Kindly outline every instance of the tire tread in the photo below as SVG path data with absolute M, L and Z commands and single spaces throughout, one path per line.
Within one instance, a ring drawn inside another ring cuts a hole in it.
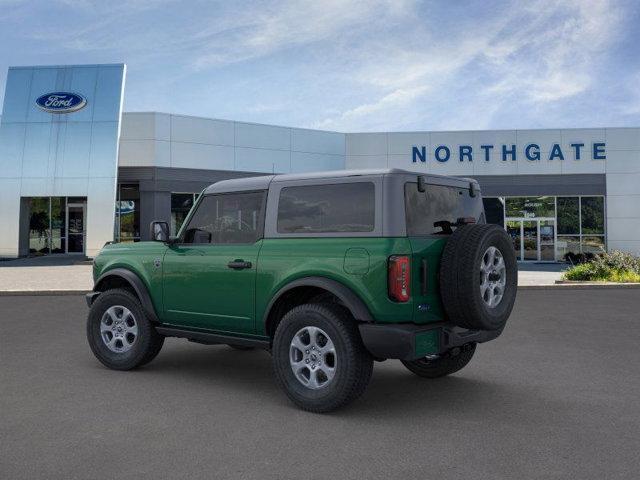
M 274 338 L 274 367 L 277 379 L 289 398 L 302 410 L 318 413 L 324 413 L 334 410 L 350 403 L 362 395 L 368 386 L 373 370 L 373 360 L 363 344 L 355 321 L 344 307 L 334 304 L 304 304 L 294 308 L 285 314 L 278 326 Z M 281 369 L 290 369 L 289 364 L 281 365 L 277 360 L 277 349 L 282 348 L 289 348 L 289 340 L 282 338 L 283 332 L 289 322 L 303 312 L 313 311 L 331 322 L 345 342 L 348 359 L 339 359 L 339 362 L 345 362 L 354 367 L 346 370 L 347 377 L 344 388 L 339 391 L 332 398 L 316 402 L 302 400 L 289 390 L 283 377 L 284 373 Z

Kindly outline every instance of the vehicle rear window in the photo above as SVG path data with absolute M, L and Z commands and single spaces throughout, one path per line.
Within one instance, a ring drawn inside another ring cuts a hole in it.
M 347 183 L 286 187 L 281 190 L 278 208 L 277 231 L 281 233 L 330 233 L 353 232 L 369 232 L 374 230 L 374 205 L 375 193 L 374 184 L 369 182 Z
M 446 229 L 435 225 L 439 222 L 449 222 L 453 229 L 458 218 L 465 217 L 473 217 L 479 222 L 483 221 L 483 209 L 480 196 L 470 197 L 469 189 L 446 186 L 426 184 L 426 192 L 418 192 L 417 183 L 405 183 L 405 204 L 406 226 L 408 236 L 417 236 L 446 233 Z

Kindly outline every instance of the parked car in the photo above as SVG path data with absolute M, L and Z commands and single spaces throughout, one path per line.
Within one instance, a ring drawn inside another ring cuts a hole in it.
M 238 349 L 262 348 L 271 352 L 276 379 L 290 399 L 302 409 L 321 413 L 346 405 L 365 392 L 375 360 L 398 359 L 414 374 L 430 379 L 451 374 L 469 364 L 478 344 L 497 338 L 503 330 L 516 298 L 517 270 L 513 246 L 504 228 L 485 224 L 480 188 L 476 180 L 414 173 L 401 170 L 369 170 L 262 176 L 221 181 L 205 188 L 176 237 L 169 237 L 167 222 L 151 222 L 152 242 L 107 244 L 94 261 L 95 288 L 88 296 L 87 338 L 94 354 L 106 367 L 126 371 L 146 364 L 158 355 L 166 337 L 178 337 L 205 344 L 227 344 Z

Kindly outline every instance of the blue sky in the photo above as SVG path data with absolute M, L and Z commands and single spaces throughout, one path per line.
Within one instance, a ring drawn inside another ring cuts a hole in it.
M 621 126 L 640 126 L 640 2 L 630 0 L 430 1 L 390 0 L 242 1 L 207 1 L 131 0 L 126 2 L 82 0 L 50 1 L 0 0 L 0 95 L 2 99 L 7 66 L 24 65 L 127 62 L 128 70 L 124 111 L 157 111 L 343 131 L 449 130 Z

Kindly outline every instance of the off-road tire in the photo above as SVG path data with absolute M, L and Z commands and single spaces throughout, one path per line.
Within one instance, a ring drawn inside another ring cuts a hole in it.
M 448 239 L 444 249 L 440 265 L 440 289 L 443 306 L 449 320 L 461 327 L 480 330 L 498 330 L 503 328 L 513 308 L 517 290 L 517 266 L 514 248 L 511 239 L 504 229 L 496 225 L 481 224 L 460 226 Z M 481 277 L 480 265 L 489 246 L 498 249 L 504 261 L 506 281 L 502 298 L 498 304 L 492 307 L 486 304 L 480 291 Z
M 468 344 L 457 350 L 459 351 L 448 352 L 434 359 L 423 358 L 412 361 L 402 361 L 403 365 L 409 370 L 420 377 L 427 378 L 437 378 L 452 374 L 464 368 L 471 360 L 475 352 L 476 344 Z
M 345 308 L 334 304 L 304 304 L 294 308 L 284 315 L 276 330 L 273 341 L 272 353 L 274 370 L 277 381 L 294 404 L 304 410 L 319 413 L 329 412 L 346 405 L 363 394 L 371 378 L 373 366 L 373 359 L 363 345 L 355 320 Z M 292 339 L 300 329 L 311 326 L 321 328 L 330 338 L 334 345 L 336 353 L 335 375 L 329 384 L 319 389 L 314 390 L 302 384 L 294 374 L 290 362 L 290 352 Z
M 108 368 L 116 370 L 129 370 L 147 364 L 157 356 L 164 344 L 164 337 L 157 332 L 145 313 L 144 309 L 136 296 L 127 290 L 121 289 L 112 289 L 101 293 L 92 304 L 87 320 L 86 330 L 89 346 L 97 359 Z M 107 309 L 115 305 L 123 306 L 130 310 L 134 317 L 138 328 L 138 332 L 136 340 L 128 351 L 121 353 L 111 351 L 104 342 L 100 330 L 101 320 Z

